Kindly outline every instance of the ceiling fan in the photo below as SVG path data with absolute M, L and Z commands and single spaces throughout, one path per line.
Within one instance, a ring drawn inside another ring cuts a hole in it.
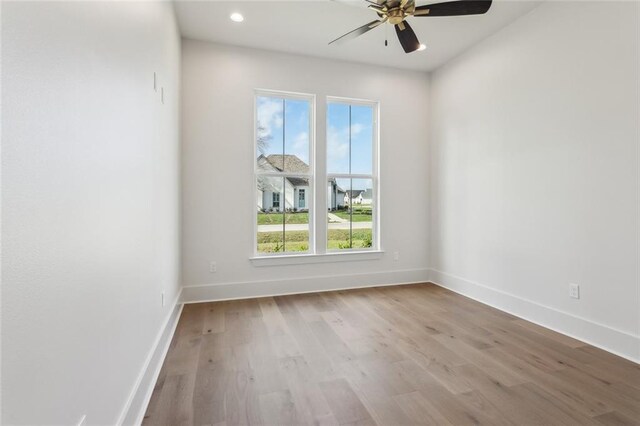
M 473 15 L 486 13 L 492 4 L 492 0 L 465 0 L 451 1 L 420 6 L 415 6 L 415 0 L 363 0 L 371 4 L 367 7 L 377 13 L 379 19 L 353 30 L 330 42 L 329 44 L 340 43 L 353 39 L 387 22 L 394 25 L 398 38 L 405 52 L 409 53 L 420 49 L 421 45 L 414 31 L 406 20 L 407 17 L 432 17 Z

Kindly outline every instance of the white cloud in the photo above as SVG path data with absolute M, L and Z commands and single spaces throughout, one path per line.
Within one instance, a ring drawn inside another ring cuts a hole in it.
M 264 135 L 268 138 L 272 133 L 274 129 L 282 128 L 283 122 L 283 106 L 281 100 L 268 98 L 261 98 L 258 105 L 258 109 L 257 113 L 258 117 L 258 123 L 265 128 Z
M 340 128 L 330 127 L 327 134 L 328 151 L 328 159 L 336 161 L 344 160 L 348 159 L 349 151 L 349 127 Z M 361 123 L 356 123 L 351 126 L 351 138 L 361 133 L 364 129 L 364 127 Z
M 327 152 L 329 160 L 338 161 L 343 160 L 348 158 L 349 153 L 348 132 L 348 128 L 338 129 L 334 127 L 329 127 L 327 134 Z
M 292 144 L 290 154 L 296 155 L 300 159 L 308 164 L 309 162 L 309 137 L 308 132 L 302 132 L 297 134 Z
M 359 123 L 356 123 L 351 126 L 351 135 L 352 137 L 357 135 L 363 131 L 364 130 L 364 126 L 363 125 Z

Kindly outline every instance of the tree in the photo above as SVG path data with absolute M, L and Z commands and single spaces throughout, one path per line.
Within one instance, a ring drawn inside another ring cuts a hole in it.
M 258 121 L 257 130 L 257 135 L 256 133 L 257 141 L 257 149 L 260 154 L 265 155 L 269 143 L 272 137 L 267 128 Z
M 265 155 L 270 141 L 272 137 L 267 128 L 263 124 L 258 121 L 256 136 L 256 145 L 259 155 Z M 266 178 L 262 176 L 258 176 L 257 183 L 258 189 L 261 191 L 269 190 L 270 189 Z M 260 167 L 260 164 L 257 165 Z

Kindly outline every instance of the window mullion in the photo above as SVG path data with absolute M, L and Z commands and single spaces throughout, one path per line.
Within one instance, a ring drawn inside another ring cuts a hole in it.
M 286 176 L 283 176 L 282 179 L 282 196 L 281 194 L 282 202 L 280 205 L 282 210 L 282 252 L 286 253 L 286 186 Z M 284 98 L 282 100 L 282 130 L 283 134 L 282 141 L 282 169 L 285 170 L 286 168 L 285 158 L 286 146 L 286 102 Z
M 286 177 L 282 177 L 282 193 L 280 196 L 281 202 L 279 203 L 279 207 L 282 211 L 282 252 L 285 253 L 286 251 Z

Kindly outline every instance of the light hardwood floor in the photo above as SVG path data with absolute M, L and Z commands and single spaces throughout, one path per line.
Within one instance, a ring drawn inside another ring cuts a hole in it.
M 410 425 L 417 424 L 452 425 L 484 424 L 491 425 L 601 425 L 640 424 L 640 365 L 481 304 L 431 284 L 422 284 L 186 305 L 144 419 L 144 425 L 225 425 L 248 424 L 273 425 L 339 424 L 344 425 Z

